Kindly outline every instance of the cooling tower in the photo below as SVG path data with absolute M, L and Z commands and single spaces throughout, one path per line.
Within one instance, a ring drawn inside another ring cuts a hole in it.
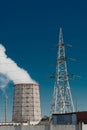
M 31 124 L 34 124 L 39 122 L 41 118 L 41 114 L 40 101 L 39 86 L 38 84 L 18 84 L 14 85 L 14 95 L 13 106 L 13 110 L 12 121 L 15 122 L 19 122 L 23 123 L 28 122 Z

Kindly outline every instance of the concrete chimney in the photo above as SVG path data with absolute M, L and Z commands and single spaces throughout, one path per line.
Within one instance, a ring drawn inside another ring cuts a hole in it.
M 14 85 L 14 95 L 13 106 L 13 110 L 12 121 L 15 122 L 25 123 L 36 124 L 40 121 L 41 117 L 41 113 L 40 102 L 39 85 L 37 84 L 33 84 L 29 83 L 31 84 L 18 84 Z

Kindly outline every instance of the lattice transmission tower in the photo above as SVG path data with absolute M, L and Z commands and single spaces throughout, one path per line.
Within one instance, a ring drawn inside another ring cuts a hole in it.
M 74 106 L 73 104 L 71 92 L 69 83 L 69 79 L 67 71 L 66 59 L 65 52 L 65 48 L 63 40 L 62 28 L 60 28 L 59 36 L 58 51 L 56 65 L 56 70 L 55 79 L 54 90 L 53 97 L 52 110 L 52 114 L 58 113 L 57 114 L 67 113 L 74 112 Z

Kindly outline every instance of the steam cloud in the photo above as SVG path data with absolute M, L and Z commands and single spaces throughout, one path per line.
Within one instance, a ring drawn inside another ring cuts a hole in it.
M 4 88 L 9 81 L 10 78 L 14 83 L 14 84 L 25 83 L 37 83 L 33 80 L 32 80 L 30 76 L 27 72 L 28 71 L 26 71 L 22 68 L 19 67 L 11 58 L 7 57 L 6 53 L 5 55 L 5 51 L 6 51 L 4 46 L 1 44 L 0 45 L 0 73 L 1 73 L 7 76 L 9 78 L 5 80 L 5 84 L 2 84 L 2 88 Z M 0 81 L 3 81 L 3 76 L 0 75 Z
M 10 79 L 6 76 L 0 73 L 0 88 L 4 93 L 5 95 L 5 90 L 4 89 L 10 81 Z

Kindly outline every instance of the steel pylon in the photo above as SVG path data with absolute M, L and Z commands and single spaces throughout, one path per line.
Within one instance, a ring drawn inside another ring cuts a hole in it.
M 70 88 L 68 75 L 67 70 L 66 59 L 65 52 L 65 48 L 63 40 L 62 28 L 60 28 L 59 36 L 58 51 L 56 65 L 56 70 L 55 79 L 54 90 L 53 97 L 52 110 L 52 114 L 56 114 L 54 113 L 58 114 L 67 113 L 74 112 L 74 107 L 72 99 L 71 91 Z

